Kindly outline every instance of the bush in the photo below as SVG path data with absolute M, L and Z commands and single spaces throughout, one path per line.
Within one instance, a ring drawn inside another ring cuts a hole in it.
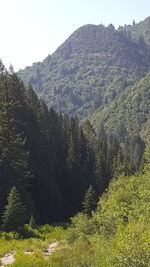
M 61 240 L 65 238 L 66 232 L 63 228 L 64 227 L 58 226 L 54 226 L 46 224 L 46 225 L 41 226 L 37 228 L 38 232 L 39 232 L 43 239 L 48 239 L 48 238 L 52 240 L 50 241 L 60 240 L 61 238 Z
M 25 226 L 19 228 L 18 231 L 19 234 L 21 238 L 32 238 L 30 237 L 35 238 L 42 238 L 42 234 L 41 236 L 39 232 L 37 231 L 39 230 L 34 229 L 30 226 L 27 224 L 23 225 Z
M 54 231 L 54 229 L 55 227 L 51 225 L 47 224 L 46 224 L 44 225 L 43 225 L 39 227 L 38 228 L 39 233 L 43 234 L 50 233 L 53 231 Z
M 6 232 L 0 232 L 0 238 L 6 240 L 11 240 L 18 239 L 16 240 L 20 239 L 20 234 L 16 232 L 8 232 L 10 233 Z
M 70 242 L 72 242 L 76 240 L 77 239 L 88 240 L 88 236 L 93 234 L 94 232 L 95 234 L 96 226 L 93 220 L 88 217 L 88 215 L 82 213 L 78 213 L 76 216 L 71 219 L 72 223 L 71 227 L 68 230 L 68 235 L 67 237 Z
M 112 256 L 111 263 L 116 267 L 143 267 L 150 266 L 150 246 L 149 248 L 150 243 L 149 242 L 150 238 L 149 227 L 144 224 L 141 222 L 137 222 L 135 223 L 131 223 L 126 226 L 122 231 L 118 231 L 114 238 L 114 243 Z

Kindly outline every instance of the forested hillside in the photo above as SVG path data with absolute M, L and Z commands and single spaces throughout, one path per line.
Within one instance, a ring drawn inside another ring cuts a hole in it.
M 144 138 L 149 135 L 150 121 L 150 73 L 146 73 L 148 74 L 133 86 L 130 86 L 124 89 L 124 91 L 109 105 L 107 105 L 103 108 L 97 109 L 95 113 L 92 115 L 91 120 L 92 123 L 99 132 L 100 123 L 105 122 L 105 127 L 106 131 L 113 131 L 114 133 L 122 128 L 122 131 L 126 132 L 131 136 L 134 134 L 139 134 Z
M 143 76 L 145 75 L 149 68 L 150 50 L 149 46 L 142 40 L 134 41 L 129 35 L 125 29 L 121 28 L 117 30 L 111 24 L 107 27 L 100 25 L 85 25 L 73 33 L 55 52 L 52 56 L 49 55 L 43 62 L 35 63 L 32 67 L 28 67 L 23 70 L 19 71 L 19 75 L 26 84 L 31 83 L 34 89 L 45 101 L 49 107 L 53 106 L 57 111 L 66 112 L 70 115 L 76 114 L 82 119 L 100 107 L 102 107 L 112 102 L 127 86 L 131 86 Z
M 2 217 L 10 191 L 15 187 L 19 192 L 27 212 L 25 221 L 27 222 L 33 213 L 39 223 L 65 220 L 82 209 L 82 204 L 83 198 L 88 187 L 92 185 L 96 193 L 97 198 L 103 193 L 112 177 L 117 173 L 122 172 L 126 174 L 133 173 L 138 170 L 142 156 L 144 144 L 138 135 L 133 136 L 132 143 L 126 134 L 126 140 L 120 142 L 121 135 L 105 134 L 105 129 L 102 125 L 98 136 L 88 119 L 80 126 L 77 117 L 68 117 L 68 115 L 55 112 L 52 108 L 49 111 L 43 100 L 38 99 L 31 86 L 25 88 L 23 83 L 11 69 L 7 71 L 1 62 L 0 85 L 0 171 L 1 177 L 0 213 Z

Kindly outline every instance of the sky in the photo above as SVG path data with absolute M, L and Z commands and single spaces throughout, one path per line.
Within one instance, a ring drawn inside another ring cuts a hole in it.
M 123 26 L 126 24 L 132 24 L 133 20 L 137 23 L 143 20 L 150 15 L 150 0 L 0 0 L 0 33 L 1 37 L 0 46 L 0 57 L 7 68 L 11 63 L 16 71 L 30 65 L 35 62 L 43 61 L 48 55 L 53 53 L 72 33 L 80 27 L 86 24 L 103 24 L 106 26 L 112 23 L 116 28 L 120 25 Z

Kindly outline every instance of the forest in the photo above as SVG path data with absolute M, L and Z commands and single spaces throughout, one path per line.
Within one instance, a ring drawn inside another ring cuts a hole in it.
M 107 28 L 102 25 L 87 25 L 80 28 L 74 33 L 69 38 L 53 55 L 48 57 L 42 62 L 15 73 L 11 65 L 8 70 L 0 60 L 0 265 L 4 263 L 4 258 L 11 256 L 15 258 L 11 266 L 25 267 L 40 266 L 62 267 L 66 266 L 81 267 L 85 266 L 100 267 L 150 267 L 150 235 L 149 231 L 150 223 L 150 210 L 149 206 L 150 196 L 150 147 L 149 132 L 150 122 L 149 118 L 150 108 L 150 71 L 149 58 L 150 52 L 148 27 L 150 19 L 148 18 L 139 24 L 127 25 L 116 30 L 111 23 Z
M 97 244 L 100 237 L 104 238 L 104 247 L 108 245 L 108 237 L 112 236 L 113 242 L 122 242 L 123 236 L 133 227 L 134 232 L 139 230 L 139 220 L 144 220 L 141 230 L 139 238 L 146 232 L 144 223 L 149 213 L 147 205 L 148 192 L 148 182 L 144 190 L 148 177 L 144 172 L 149 170 L 149 158 L 142 155 L 146 145 L 139 135 L 128 136 L 125 126 L 122 122 L 115 134 L 105 132 L 105 128 L 102 123 L 97 134 L 90 121 L 86 119 L 81 123 L 77 117 L 70 117 L 66 114 L 56 112 L 52 107 L 49 111 L 43 100 L 38 98 L 31 85 L 25 87 L 23 83 L 14 72 L 12 66 L 7 70 L 1 62 L 0 69 L 0 176 L 1 183 L 0 198 L 1 237 L 5 245 L 5 240 L 11 240 L 29 238 L 45 239 L 54 232 L 58 240 L 65 233 L 70 247 L 77 246 L 77 250 L 70 252 L 75 254 L 83 244 L 87 246 L 87 251 L 82 251 L 86 260 L 91 260 L 84 255 L 90 249 L 97 259 L 96 249 L 93 253 L 93 242 Z M 123 266 L 114 253 L 109 266 Z M 68 259 L 61 259 L 62 255 L 58 255 L 59 264 L 47 266 L 60 266 L 60 259 L 66 266 L 66 260 L 70 261 L 68 253 Z M 101 246 L 99 253 L 103 253 L 100 259 L 106 261 L 108 266 L 108 259 L 105 259 Z M 75 265 L 74 256 L 72 266 L 80 266 L 80 260 L 76 254 L 79 263 Z M 115 263 L 120 265 L 111 265 L 112 260 L 120 263 Z M 95 257 L 91 266 L 106 266 L 94 264 Z M 117 247 L 117 253 L 125 253 Z M 121 230 L 121 237 L 116 237 Z M 137 209 L 137 200 L 143 205 L 139 204 Z M 130 240 L 135 243 L 134 236 Z M 95 237 L 95 241 L 88 241 Z M 146 155 L 150 146 L 146 146 L 147 150 Z M 111 245 L 107 249 L 112 250 Z M 120 261 L 124 262 L 124 257 Z M 52 229 L 49 224 L 53 225 Z
M 128 138 L 124 125 L 120 124 L 117 135 L 113 135 L 112 133 L 106 134 L 104 126 L 102 124 L 98 135 L 87 118 L 81 125 L 78 118 L 55 112 L 52 107 L 49 111 L 43 100 L 39 99 L 33 90 L 31 84 L 27 89 L 11 68 L 8 72 L 1 62 L 0 86 L 1 90 L 0 97 L 0 149 L 1 195 L 0 208 L 1 220 L 11 188 L 16 187 L 22 196 L 22 200 L 27 211 L 24 223 L 28 223 L 32 214 L 39 223 L 48 223 L 66 220 L 78 212 L 82 210 L 82 204 L 84 196 L 88 188 L 92 186 L 97 198 L 104 192 L 108 185 L 110 180 L 118 173 L 123 171 L 127 174 L 135 173 L 139 168 L 144 148 L 144 143 L 140 137 L 135 135 L 132 139 Z

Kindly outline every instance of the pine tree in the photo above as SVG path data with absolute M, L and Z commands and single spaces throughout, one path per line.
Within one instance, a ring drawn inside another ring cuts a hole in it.
M 23 226 L 26 222 L 26 209 L 25 205 L 23 205 L 20 194 L 16 188 L 17 187 L 12 187 L 10 193 L 8 197 L 8 204 L 5 206 L 5 210 L 3 216 L 3 229 L 6 231 L 16 231 L 19 227 Z
M 31 215 L 30 219 L 29 224 L 30 227 L 35 228 L 36 226 L 36 222 L 34 217 L 32 213 Z
M 15 90 L 13 84 L 13 79 L 15 79 L 15 83 L 17 83 L 16 78 L 6 72 L 0 74 L 0 174 L 1 172 L 0 181 L 0 213 L 2 212 L 4 205 L 5 207 L 7 195 L 11 187 L 15 186 L 19 186 L 22 192 L 26 190 L 29 185 L 29 179 L 31 176 L 29 169 L 28 161 L 29 155 L 25 148 L 25 142 L 26 140 L 21 130 L 22 126 L 18 115 L 20 108 L 20 103 L 21 99 L 17 101 L 17 95 L 16 97 L 17 92 L 13 94 Z M 25 192 L 25 198 L 29 198 Z M 20 97 L 19 92 L 18 93 L 18 97 Z
M 69 142 L 68 155 L 67 160 L 68 168 L 71 169 L 76 167 L 78 160 L 77 156 L 77 152 L 76 145 L 74 141 L 73 135 L 71 135 Z
M 90 185 L 87 190 L 85 194 L 83 202 L 82 201 L 83 212 L 90 216 L 91 216 L 92 212 L 93 211 L 95 210 L 97 202 L 96 195 L 96 193 L 92 185 Z
M 110 177 L 108 172 L 108 168 L 107 157 L 108 151 L 107 134 L 106 136 L 104 125 L 102 121 L 101 124 L 99 126 L 98 138 L 95 150 L 95 172 L 96 178 L 99 194 L 102 194 L 106 188 L 110 179 Z
M 37 96 L 33 89 L 33 88 L 30 84 L 26 91 L 26 94 L 28 101 L 27 103 L 30 108 L 32 111 L 36 119 L 38 109 L 39 107 L 39 101 Z
M 11 180 L 9 184 L 14 184 L 20 180 L 24 181 L 24 178 L 28 177 L 29 174 L 28 169 L 28 154 L 25 150 L 25 138 L 23 138 L 20 128 L 20 122 L 16 119 L 15 115 L 15 111 L 17 108 L 17 103 L 15 99 L 11 97 L 10 93 L 9 92 L 9 85 L 8 81 L 9 77 L 5 77 L 4 84 L 0 84 L 3 86 L 2 87 L 0 98 L 0 108 L 1 106 L 0 115 L 0 161 L 1 165 L 3 164 L 4 170 L 4 175 L 6 175 L 8 180 Z

